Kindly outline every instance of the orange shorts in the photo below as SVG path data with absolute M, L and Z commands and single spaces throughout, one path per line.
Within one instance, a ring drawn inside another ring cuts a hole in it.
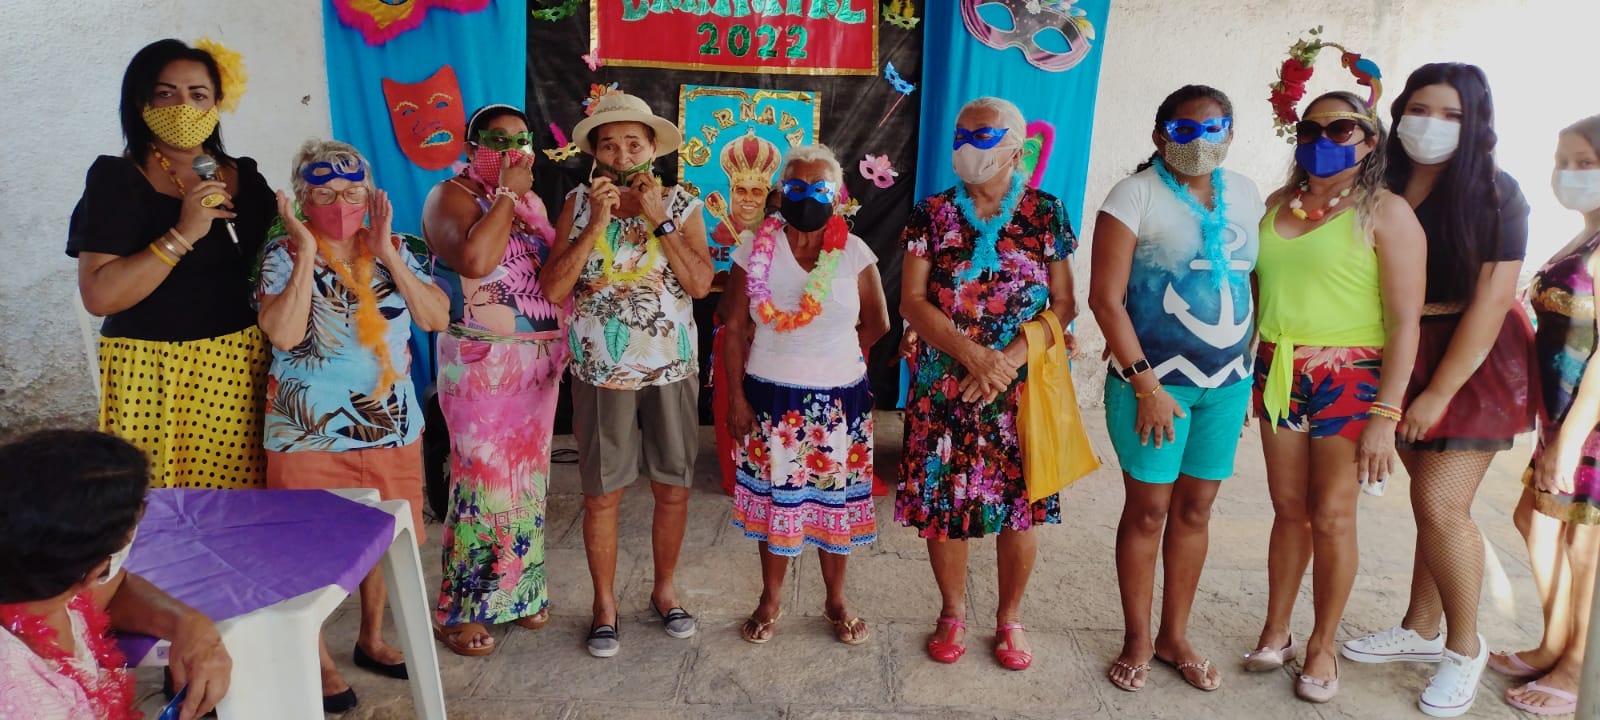
M 405 500 L 410 503 L 416 539 L 420 546 L 425 537 L 422 514 L 423 492 L 423 465 L 420 439 L 406 446 L 334 452 L 314 451 L 281 452 L 267 451 L 266 488 L 278 490 L 376 489 L 383 500 Z

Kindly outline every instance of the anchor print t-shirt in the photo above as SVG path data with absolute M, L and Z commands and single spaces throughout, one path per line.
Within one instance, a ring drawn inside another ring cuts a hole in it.
M 1222 387 L 1251 377 L 1252 363 L 1248 347 L 1253 331 L 1252 297 L 1249 279 L 1259 251 L 1259 222 L 1266 209 L 1257 187 L 1249 178 L 1224 170 L 1227 227 L 1222 236 L 1230 262 L 1220 285 L 1203 248 L 1200 218 L 1149 168 L 1122 180 L 1110 192 L 1100 211 L 1123 223 L 1138 237 L 1124 301 L 1141 346 L 1160 383 L 1207 388 Z

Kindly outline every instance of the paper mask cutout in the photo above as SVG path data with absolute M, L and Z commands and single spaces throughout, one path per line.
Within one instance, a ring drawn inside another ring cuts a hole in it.
M 891 0 L 883 6 L 883 19 L 895 27 L 906 30 L 912 30 L 919 23 L 921 18 L 915 16 L 915 7 L 912 0 Z
M 579 0 L 565 0 L 545 8 L 532 10 L 531 15 L 536 19 L 551 22 L 556 22 L 571 16 L 575 13 Z
M 460 101 L 460 88 L 453 66 L 444 65 L 430 77 L 417 83 L 402 83 L 386 78 L 382 81 L 385 98 L 397 142 L 403 154 L 420 168 L 438 170 L 450 166 L 463 152 L 466 123 L 465 111 Z
M 1074 0 L 959 0 L 963 21 L 968 31 L 980 42 L 989 47 L 1000 50 L 1016 48 L 1022 51 L 1027 61 L 1035 67 L 1050 72 L 1062 72 L 1070 69 L 1083 60 L 1091 50 L 1095 31 L 1084 10 L 1072 7 Z M 983 18 L 979 12 L 979 7 L 1000 6 L 1010 15 L 1013 27 L 1009 30 L 1001 30 Z M 1069 49 L 1065 52 L 1047 50 L 1039 45 L 1037 37 L 1040 32 L 1058 31 L 1065 39 Z
M 341 23 L 360 32 L 369 46 L 381 45 L 404 33 L 416 28 L 421 24 L 430 8 L 438 8 L 464 13 L 477 12 L 487 7 L 491 0 L 330 0 Z
M 884 76 L 886 80 L 900 95 L 886 112 L 877 125 L 879 128 L 883 125 L 905 97 L 916 90 L 916 85 L 902 78 L 891 62 L 886 62 Z
M 557 162 L 563 162 L 575 156 L 581 152 L 575 143 L 570 142 L 565 134 L 556 123 L 552 122 L 549 126 L 557 147 L 546 149 L 542 151 L 550 160 Z
M 1023 146 L 1019 170 L 1029 178 L 1028 185 L 1036 190 L 1040 187 L 1053 147 L 1055 136 L 1053 125 L 1043 121 L 1032 121 L 1026 127 L 1027 136 Z
M 874 155 L 868 154 L 860 162 L 857 169 L 863 178 L 872 181 L 875 186 L 881 189 L 888 188 L 895 184 L 898 173 L 893 167 L 887 155 Z

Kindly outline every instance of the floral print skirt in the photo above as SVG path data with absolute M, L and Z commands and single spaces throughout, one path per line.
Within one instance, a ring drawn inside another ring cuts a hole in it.
M 849 554 L 851 547 L 871 543 L 876 539 L 876 523 L 872 497 L 873 475 L 873 398 L 865 376 L 847 387 L 813 388 L 782 384 L 747 374 L 743 388 L 756 417 L 753 431 L 739 442 L 736 452 L 737 476 L 733 522 L 750 539 L 766 542 L 771 553 L 791 557 L 798 556 L 807 544 L 834 554 Z
M 1023 377 L 992 402 L 963 402 L 959 388 L 958 365 L 942 352 L 918 359 L 905 408 L 905 442 L 895 509 L 896 520 L 929 539 L 962 539 L 982 537 L 1006 529 L 1025 531 L 1036 525 L 1060 523 L 1059 497 L 1054 495 L 1032 503 L 1028 501 L 1017 428 L 1017 417 Z
M 565 331 L 529 333 L 503 338 L 453 327 L 438 337 L 438 390 L 451 442 L 451 479 L 448 508 L 443 523 L 443 582 L 436 612 L 437 620 L 445 626 L 471 622 L 497 624 L 536 614 L 548 606 L 545 570 L 544 530 L 553 422 L 565 353 Z

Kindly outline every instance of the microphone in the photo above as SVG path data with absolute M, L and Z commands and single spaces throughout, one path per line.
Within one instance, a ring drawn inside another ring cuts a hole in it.
M 215 160 L 207 154 L 201 154 L 194 158 L 192 166 L 199 178 L 206 181 L 218 180 L 218 166 Z M 202 205 L 209 207 L 217 207 L 227 200 L 223 195 L 215 193 L 202 198 Z M 237 251 L 240 243 L 233 223 L 227 219 L 222 219 Z

